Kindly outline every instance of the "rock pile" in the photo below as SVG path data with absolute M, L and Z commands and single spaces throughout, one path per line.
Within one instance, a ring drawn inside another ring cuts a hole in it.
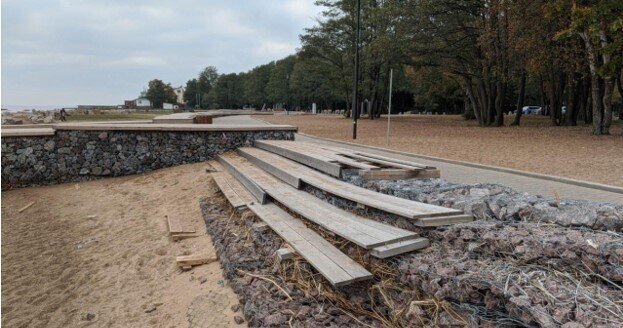
M 332 289 L 319 275 L 312 276 L 314 283 L 299 280 L 298 272 L 312 272 L 304 262 L 297 266 L 275 263 L 273 253 L 282 246 L 280 238 L 270 230 L 262 233 L 253 232 L 249 217 L 232 215 L 224 212 L 222 204 L 204 201 L 202 207 L 206 223 L 220 253 L 228 279 L 244 305 L 244 315 L 251 326 L 287 325 L 312 326 L 474 326 L 619 327 L 623 325 L 623 235 L 621 231 L 622 207 L 609 204 L 561 200 L 554 202 L 497 185 L 468 185 L 452 184 L 440 179 L 366 182 L 351 176 L 348 181 L 372 189 L 402 197 L 461 209 L 474 214 L 478 220 L 470 223 L 430 229 L 417 228 L 406 219 L 375 210 L 358 208 L 354 203 L 306 186 L 306 191 L 337 206 L 367 217 L 418 232 L 432 241 L 430 248 L 384 260 L 369 257 L 359 248 L 337 237 L 323 235 L 344 252 L 375 274 L 376 280 L 339 290 Z M 286 296 L 271 282 L 247 276 L 245 272 L 270 278 L 286 290 L 291 299 Z
M 5 111 L 2 112 L 2 125 L 11 125 L 34 124 L 48 124 L 56 122 L 55 117 L 55 111 L 44 111 L 34 109 L 30 111 L 11 112 Z

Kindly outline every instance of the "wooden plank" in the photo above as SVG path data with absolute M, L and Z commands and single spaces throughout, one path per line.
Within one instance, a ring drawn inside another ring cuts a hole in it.
M 194 227 L 190 221 L 185 217 L 166 215 L 167 220 L 170 233 L 173 235 L 176 234 L 180 234 L 195 233 L 196 231 Z
M 433 227 L 452 224 L 465 223 L 473 221 L 473 215 L 464 214 L 462 215 L 457 215 L 441 217 L 421 218 L 414 222 L 414 225 L 422 227 Z
M 345 156 L 351 157 L 357 159 L 380 164 L 391 167 L 412 170 L 421 170 L 425 168 L 411 165 L 406 165 L 398 163 L 396 163 L 392 161 L 383 160 L 358 154 L 353 153 L 345 154 Z
M 267 200 L 266 199 L 267 196 L 264 190 L 255 183 L 239 173 L 225 158 L 225 154 L 217 156 L 217 161 L 225 166 L 229 173 L 235 177 L 240 183 L 244 185 L 249 192 L 262 204 L 265 204 Z
M 239 148 L 237 152 L 255 165 L 275 176 L 281 180 L 298 189 L 301 189 L 302 185 L 301 180 L 297 177 L 288 173 L 287 171 L 279 170 L 274 170 L 270 164 L 266 163 L 251 155 L 243 149 L 247 148 Z
M 429 240 L 425 238 L 419 238 L 415 239 L 389 244 L 377 247 L 371 250 L 370 253 L 373 256 L 379 258 L 386 258 L 424 248 L 429 246 Z
M 246 206 L 246 204 L 236 193 L 230 185 L 225 177 L 222 172 L 215 172 L 211 174 L 214 180 L 223 194 L 230 203 L 233 208 L 238 208 Z
M 360 155 L 362 155 L 369 158 L 374 158 L 380 160 L 406 165 L 411 167 L 424 168 L 434 168 L 429 166 L 415 162 L 398 159 L 396 158 L 388 157 L 367 152 L 361 152 L 357 151 L 356 153 Z
M 427 169 L 416 171 L 417 170 L 394 169 L 380 169 L 378 170 L 360 170 L 358 173 L 361 178 L 367 180 L 399 180 L 417 178 L 423 179 L 430 178 L 440 178 L 440 171 L 437 169 Z
M 364 280 L 372 278 L 372 274 L 356 262 L 351 259 L 325 240 L 314 231 L 308 228 L 299 220 L 293 217 L 273 203 L 264 205 L 257 204 L 253 204 L 248 207 L 278 234 L 300 255 L 305 259 L 329 281 L 332 285 L 337 287 L 347 285 L 356 281 Z
M 270 172 L 279 171 L 298 177 L 304 182 L 317 188 L 332 194 L 376 209 L 406 217 L 412 219 L 424 217 L 456 215 L 463 213 L 458 210 L 418 202 L 393 196 L 380 193 L 353 185 L 343 181 L 328 176 L 290 160 L 260 149 L 254 148 L 240 148 L 239 151 L 256 158 L 272 168 Z
M 226 179 L 228 184 L 231 188 L 242 201 L 245 205 L 256 200 L 254 196 L 235 178 L 219 163 L 213 160 L 208 163 Z
M 21 213 L 32 206 L 33 205 L 36 203 L 33 201 L 31 202 L 25 206 L 19 209 L 18 212 L 19 213 Z
M 332 163 L 309 155 L 296 150 L 289 149 L 284 145 L 284 141 L 279 142 L 275 142 L 275 140 L 256 140 L 253 144 L 257 147 L 282 156 L 306 165 L 316 169 L 327 174 L 337 177 L 341 177 L 341 166 L 335 163 Z M 286 142 L 294 143 L 294 141 L 288 141 Z
M 198 265 L 207 264 L 217 261 L 216 257 L 212 257 L 205 255 L 200 255 L 194 254 L 196 255 L 177 256 L 176 259 L 176 264 L 181 267 L 194 266 Z
M 243 157 L 234 155 L 224 156 L 224 158 L 234 169 L 238 170 L 238 174 L 255 183 L 273 198 L 294 212 L 319 225 L 325 229 L 338 235 L 364 248 L 368 249 L 391 242 L 416 238 L 416 233 L 355 215 L 325 202 L 310 194 L 292 187 L 256 167 Z

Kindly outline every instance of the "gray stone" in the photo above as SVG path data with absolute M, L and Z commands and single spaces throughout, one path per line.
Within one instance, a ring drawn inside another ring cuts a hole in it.
M 259 139 L 293 139 L 293 133 L 289 131 L 250 131 L 226 132 L 227 139 L 222 138 L 223 132 L 155 131 L 114 131 L 114 138 L 109 131 L 58 130 L 53 137 L 20 137 L 2 138 L 2 188 L 12 188 L 51 184 L 92 179 L 101 176 L 135 174 L 172 166 L 209 160 L 220 153 L 237 148 L 247 142 Z M 107 142 L 102 142 L 105 134 Z
M 43 148 L 47 151 L 51 151 L 53 150 L 55 146 L 55 142 L 52 140 L 50 140 L 44 144 Z
M 103 132 L 99 134 L 98 137 L 101 141 L 106 141 L 108 138 L 108 132 Z

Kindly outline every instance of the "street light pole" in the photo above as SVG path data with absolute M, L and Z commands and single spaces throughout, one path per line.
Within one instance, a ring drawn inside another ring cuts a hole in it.
M 352 108 L 351 112 L 353 119 L 353 139 L 357 139 L 357 124 L 358 114 L 359 87 L 358 89 L 359 81 L 359 56 L 360 34 L 360 15 L 361 5 L 360 0 L 357 0 L 356 17 L 356 30 L 355 53 L 354 82 L 353 89 L 354 87 L 353 95 Z

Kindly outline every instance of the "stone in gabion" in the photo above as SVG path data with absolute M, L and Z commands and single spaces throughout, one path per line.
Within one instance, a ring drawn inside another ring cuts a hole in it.
M 294 140 L 293 131 L 231 131 L 225 132 L 203 131 L 84 131 L 59 130 L 53 137 L 12 137 L 2 138 L 2 189 L 87 180 L 102 176 L 117 176 L 141 173 L 156 169 L 208 160 L 221 153 L 246 145 L 252 145 L 253 141 L 259 139 L 279 139 Z

